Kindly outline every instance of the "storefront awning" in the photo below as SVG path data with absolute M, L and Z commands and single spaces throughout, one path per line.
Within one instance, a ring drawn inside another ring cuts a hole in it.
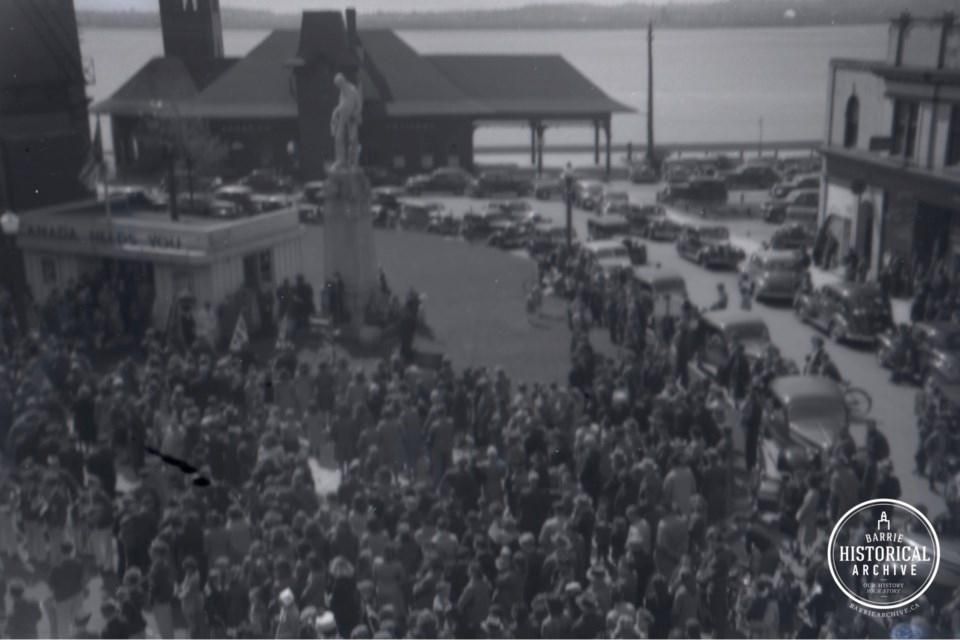
M 911 193 L 921 200 L 931 204 L 952 209 L 960 209 L 960 172 L 935 171 L 918 167 L 907 162 L 902 158 L 880 156 L 876 154 L 828 146 L 824 146 L 819 149 L 827 161 L 826 168 L 828 176 L 844 179 L 849 181 L 862 180 L 869 184 L 888 190 Z

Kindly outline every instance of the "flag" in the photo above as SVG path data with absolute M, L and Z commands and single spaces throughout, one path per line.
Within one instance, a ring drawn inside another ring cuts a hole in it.
M 238 319 L 230 342 L 229 349 L 230 351 L 235 353 L 243 350 L 249 342 L 248 332 L 245 320 L 242 312 L 238 317 Z
M 279 326 L 275 349 L 279 350 L 286 345 L 289 331 L 289 314 L 285 314 L 282 318 Z
M 104 171 L 104 159 L 100 123 L 98 118 L 94 136 L 89 147 L 86 160 L 79 176 L 80 181 L 92 191 L 96 191 L 103 177 Z

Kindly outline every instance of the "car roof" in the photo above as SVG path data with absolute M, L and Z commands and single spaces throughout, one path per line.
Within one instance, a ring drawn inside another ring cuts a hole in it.
M 771 259 L 797 259 L 797 256 L 794 251 L 783 249 L 778 250 L 776 249 L 766 249 L 755 252 L 755 255 L 764 260 Z
M 608 226 L 616 226 L 629 225 L 629 222 L 626 217 L 618 214 L 609 214 L 604 217 L 597 219 L 592 219 L 588 221 L 588 227 L 590 225 L 603 227 Z
M 845 296 L 855 297 L 860 295 L 881 293 L 879 285 L 872 283 L 858 283 L 843 281 L 829 283 L 824 285 L 824 288 L 830 288 Z
M 756 315 L 739 310 L 722 310 L 708 312 L 702 315 L 702 319 L 722 330 L 730 326 L 743 325 L 763 325 L 766 329 L 767 325 L 763 319 Z
M 586 250 L 590 251 L 599 250 L 607 248 L 625 248 L 621 240 L 600 240 L 598 241 L 594 241 L 588 242 L 583 245 Z
M 678 280 L 685 283 L 685 279 L 679 272 L 665 269 L 659 269 L 655 267 L 642 267 L 638 266 L 633 269 L 634 276 L 641 279 L 651 282 L 671 280 Z
M 786 406 L 797 400 L 808 398 L 830 399 L 843 402 L 843 394 L 838 384 L 831 379 L 819 376 L 794 375 L 776 378 L 770 385 L 770 389 Z
M 914 326 L 925 329 L 936 334 L 960 332 L 960 323 L 944 321 L 932 321 L 928 322 L 919 322 Z

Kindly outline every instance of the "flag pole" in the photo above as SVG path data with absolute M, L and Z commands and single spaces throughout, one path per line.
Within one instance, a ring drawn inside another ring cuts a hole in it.
M 104 191 L 105 207 L 105 211 L 107 219 L 108 230 L 111 239 L 110 242 L 113 243 L 113 236 L 112 213 L 108 177 L 108 168 L 106 160 L 101 147 L 100 158 L 100 174 Z M 98 112 L 97 117 L 97 131 L 100 132 L 100 115 Z M 101 140 L 97 141 L 102 144 Z

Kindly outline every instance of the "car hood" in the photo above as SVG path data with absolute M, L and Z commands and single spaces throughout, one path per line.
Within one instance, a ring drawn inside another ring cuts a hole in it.
M 829 451 L 835 440 L 840 428 L 836 421 L 828 417 L 822 418 L 806 418 L 802 420 L 791 420 L 789 424 L 790 433 L 801 444 L 814 447 L 825 451 Z
M 758 278 L 758 283 L 765 287 L 780 289 L 793 289 L 796 285 L 796 275 L 786 272 L 776 272 L 770 271 L 768 272 L 762 272 Z

